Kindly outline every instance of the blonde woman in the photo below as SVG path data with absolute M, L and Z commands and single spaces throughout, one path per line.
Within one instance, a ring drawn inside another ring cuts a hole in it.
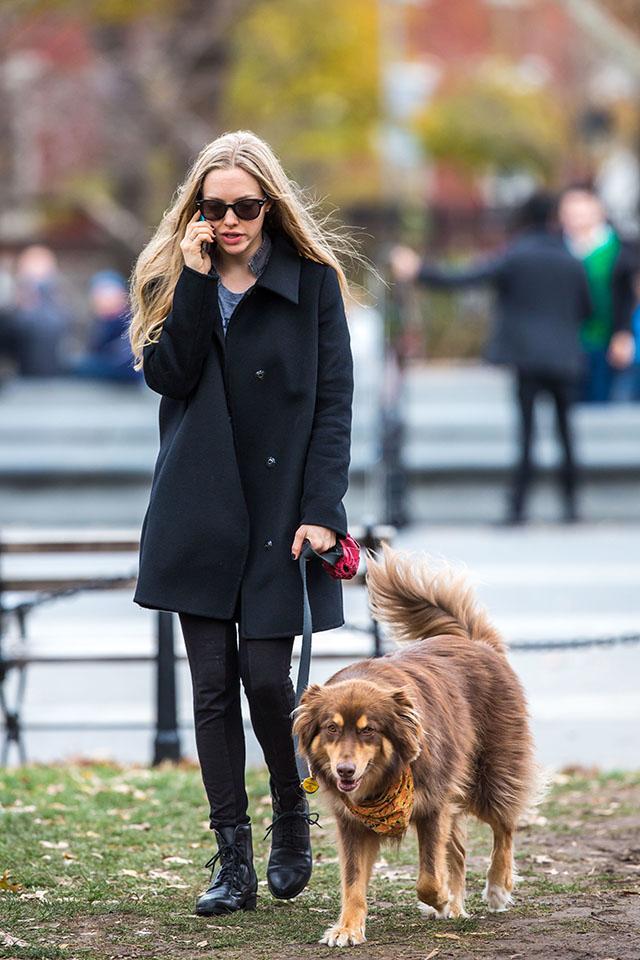
M 299 894 L 311 877 L 310 815 L 296 772 L 290 714 L 295 702 L 290 672 L 293 637 L 302 633 L 302 590 L 297 560 L 305 538 L 322 553 L 348 532 L 343 500 L 348 480 L 353 382 L 350 343 L 343 298 L 348 286 L 339 258 L 352 246 L 343 234 L 328 230 L 296 184 L 288 178 L 270 147 L 252 132 L 238 131 L 222 135 L 202 149 L 132 273 L 131 345 L 149 387 L 162 395 L 159 412 L 160 446 L 141 534 L 138 581 L 134 601 L 141 606 L 178 612 L 192 676 L 197 750 L 219 850 L 205 866 L 212 868 L 210 885 L 195 903 L 199 914 L 220 914 L 255 907 L 257 885 L 245 786 L 245 747 L 240 702 L 240 680 L 247 694 L 252 722 L 269 770 L 274 812 L 267 880 L 272 895 L 286 899 Z M 329 577 L 316 559 L 309 561 L 308 587 L 315 631 L 338 627 L 344 622 L 340 582 Z

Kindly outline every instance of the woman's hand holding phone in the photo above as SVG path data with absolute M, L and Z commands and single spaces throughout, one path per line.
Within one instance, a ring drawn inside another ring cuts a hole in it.
M 198 209 L 188 223 L 183 240 L 181 241 L 180 246 L 185 264 L 196 271 L 206 274 L 211 270 L 211 258 L 208 251 L 215 240 L 215 230 L 211 223 L 202 217 Z

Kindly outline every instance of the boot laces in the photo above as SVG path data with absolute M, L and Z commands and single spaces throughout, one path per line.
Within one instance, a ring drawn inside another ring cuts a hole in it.
M 251 864 L 246 856 L 241 843 L 237 841 L 233 841 L 232 843 L 226 844 L 219 849 L 209 860 L 205 865 L 206 868 L 211 868 L 211 879 L 212 881 L 216 865 L 220 859 L 220 869 L 215 881 L 221 882 L 226 880 L 234 884 L 240 873 L 241 867 L 245 866 L 249 873 L 251 872 Z
M 318 825 L 322 830 L 322 826 L 319 823 L 319 813 L 315 810 L 312 814 L 302 810 L 293 810 L 289 811 L 284 811 L 276 815 L 264 835 L 263 840 L 266 840 L 269 835 L 277 825 L 283 845 L 290 846 L 295 846 L 297 842 L 301 839 L 301 834 L 295 829 L 300 825 L 299 821 L 301 820 L 305 822 L 310 826 Z

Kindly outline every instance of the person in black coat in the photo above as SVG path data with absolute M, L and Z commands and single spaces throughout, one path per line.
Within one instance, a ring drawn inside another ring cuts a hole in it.
M 576 520 L 576 491 L 577 473 L 569 414 L 569 410 L 584 370 L 584 356 L 580 341 L 581 325 L 592 309 L 586 276 L 581 264 L 572 256 L 550 226 L 556 205 L 548 194 L 539 193 L 528 200 L 520 210 L 518 235 L 504 253 L 476 263 L 466 269 L 448 270 L 422 260 L 413 250 L 395 246 L 390 255 L 392 271 L 397 280 L 414 281 L 438 288 L 456 288 L 484 283 L 490 284 L 496 290 L 496 317 L 485 355 L 490 362 L 508 365 L 514 369 L 520 422 L 520 456 L 515 470 L 507 522 L 522 523 L 532 475 L 531 452 L 535 400 L 540 393 L 548 393 L 554 402 L 558 434 L 564 455 L 561 477 L 566 521 Z
M 140 539 L 139 574 L 134 599 L 140 606 L 178 612 L 193 680 L 197 748 L 218 846 L 219 872 L 196 904 L 198 914 L 224 913 L 255 907 L 256 887 L 244 777 L 245 749 L 240 702 L 240 679 L 248 698 L 252 722 L 269 768 L 274 817 L 267 881 L 275 897 L 292 898 L 304 888 L 311 874 L 308 807 L 297 776 L 291 728 L 294 693 L 289 673 L 294 635 L 302 633 L 303 599 L 298 559 L 304 540 L 323 553 L 348 531 L 343 499 L 348 483 L 353 382 L 352 356 L 343 298 L 348 288 L 338 257 L 340 241 L 324 233 L 267 144 L 248 131 L 225 134 L 203 148 L 154 237 L 140 257 L 133 275 L 131 344 L 148 386 L 162 396 L 159 413 L 160 447 Z M 315 631 L 331 629 L 344 624 L 341 584 L 327 575 L 317 558 L 308 561 L 308 589 Z

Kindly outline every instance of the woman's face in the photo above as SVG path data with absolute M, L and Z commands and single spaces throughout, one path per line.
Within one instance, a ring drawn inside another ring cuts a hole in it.
M 265 215 L 272 202 L 270 201 L 262 206 L 259 217 L 254 220 L 242 220 L 236 216 L 232 208 L 228 208 L 223 220 L 211 221 L 215 230 L 216 243 L 227 255 L 235 255 L 255 251 L 261 243 Z M 243 169 L 235 167 L 230 169 L 212 170 L 204 177 L 202 189 L 202 198 L 221 200 L 228 204 L 246 198 L 260 199 L 265 196 L 264 192 L 256 178 Z

